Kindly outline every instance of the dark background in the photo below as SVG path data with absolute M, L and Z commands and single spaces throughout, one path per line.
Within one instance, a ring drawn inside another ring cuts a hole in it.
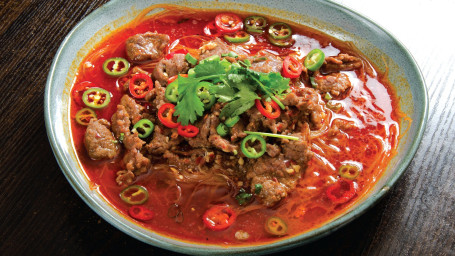
M 157 255 L 162 254 L 177 255 L 171 252 L 150 246 L 127 236 L 96 215 L 75 193 L 63 175 L 55 159 L 48 141 L 44 121 L 43 104 L 45 83 L 53 57 L 66 34 L 82 19 L 106 1 L 100 0 L 69 1 L 65 0 L 32 0 L 24 1 L 0 0 L 0 168 L 0 255 Z M 433 58 L 438 50 L 417 42 L 411 47 L 417 54 L 419 63 L 426 79 L 430 97 L 430 117 L 425 136 L 417 153 L 404 175 L 379 203 L 353 222 L 330 235 L 310 244 L 290 250 L 285 254 L 298 255 L 304 254 L 317 255 L 455 255 L 455 194 L 454 181 L 455 175 L 453 142 L 455 141 L 453 99 L 455 54 L 453 50 L 445 50 L 444 58 Z

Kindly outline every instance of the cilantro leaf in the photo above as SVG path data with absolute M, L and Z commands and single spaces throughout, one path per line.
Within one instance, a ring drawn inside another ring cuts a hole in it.
M 240 115 L 252 107 L 255 103 L 255 99 L 259 99 L 259 98 L 255 92 L 250 90 L 246 87 L 244 87 L 244 88 L 237 92 L 235 96 L 235 99 L 231 101 L 226 105 L 225 105 L 221 111 L 220 116 L 221 117 L 227 117 L 225 118 L 234 117 Z
M 274 73 L 262 73 L 259 78 L 260 81 L 267 87 L 272 90 L 273 93 L 279 96 L 282 96 L 285 91 L 289 89 L 289 84 L 290 80 L 291 79 L 282 77 L 281 74 L 273 72 Z
M 268 73 L 264 73 L 251 70 L 247 70 L 247 73 L 257 82 L 259 81 L 261 86 L 260 87 L 264 93 L 269 94 L 275 94 L 279 96 L 283 96 L 285 91 L 286 91 L 290 88 L 289 85 L 290 80 L 291 79 L 282 77 L 281 74 L 274 72 Z
M 222 75 L 226 74 L 226 72 L 225 65 L 218 59 L 206 59 L 202 61 L 201 61 L 199 65 L 197 65 L 194 69 L 197 78 L 198 77 L 211 76 Z
M 198 117 L 203 115 L 204 105 L 198 96 L 196 91 L 198 83 L 198 79 L 192 78 L 187 78 L 179 76 L 178 79 L 178 101 L 175 108 L 174 116 L 178 116 L 177 121 L 183 125 L 187 125 L 196 121 Z
M 214 85 L 213 86 L 209 88 L 209 92 L 216 96 L 220 102 L 228 102 L 234 99 L 236 91 L 226 83 L 222 83 Z

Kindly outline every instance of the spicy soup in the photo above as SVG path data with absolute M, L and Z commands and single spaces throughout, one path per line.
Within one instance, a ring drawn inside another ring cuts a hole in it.
M 168 10 L 151 17 L 140 15 L 128 25 L 115 31 L 94 48 L 81 63 L 72 89 L 71 124 L 73 141 L 79 160 L 92 184 L 114 207 L 132 221 L 153 231 L 183 240 L 209 244 L 227 245 L 264 243 L 299 234 L 318 227 L 343 213 L 372 187 L 395 152 L 399 136 L 399 106 L 391 85 L 382 73 L 349 43 L 343 42 L 307 27 L 253 14 L 179 9 L 169 6 Z

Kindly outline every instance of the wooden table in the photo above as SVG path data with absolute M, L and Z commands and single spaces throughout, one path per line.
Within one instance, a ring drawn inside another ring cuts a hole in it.
M 175 254 L 148 245 L 129 237 L 100 218 L 76 195 L 60 170 L 47 139 L 43 111 L 43 98 L 45 83 L 52 59 L 64 37 L 78 22 L 107 0 L 83 0 L 79 1 L 57 0 L 1 0 L 0 5 L 0 93 L 0 128 L 1 132 L 0 147 L 0 255 L 103 255 L 134 254 L 138 255 Z M 417 61 L 425 77 L 430 98 L 430 114 L 425 136 L 415 157 L 404 175 L 384 199 L 362 216 L 345 227 L 330 235 L 315 242 L 287 252 L 293 254 L 330 255 L 455 255 L 455 163 L 454 158 L 455 126 L 455 60 L 454 1 L 399 1 L 385 0 L 379 1 L 337 0 L 342 3 L 352 7 L 382 25 L 406 45 Z

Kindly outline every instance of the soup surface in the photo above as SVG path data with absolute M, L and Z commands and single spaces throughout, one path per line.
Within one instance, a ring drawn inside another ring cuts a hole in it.
M 149 17 L 142 14 L 129 24 L 108 36 L 89 53 L 81 63 L 72 89 L 71 116 L 73 142 L 81 164 L 92 184 L 114 207 L 132 221 L 153 231 L 187 241 L 225 245 L 264 243 L 299 234 L 318 227 L 343 213 L 372 187 L 395 152 L 399 136 L 399 108 L 391 86 L 383 75 L 351 45 L 309 28 L 254 14 L 206 11 L 169 7 L 167 11 Z

